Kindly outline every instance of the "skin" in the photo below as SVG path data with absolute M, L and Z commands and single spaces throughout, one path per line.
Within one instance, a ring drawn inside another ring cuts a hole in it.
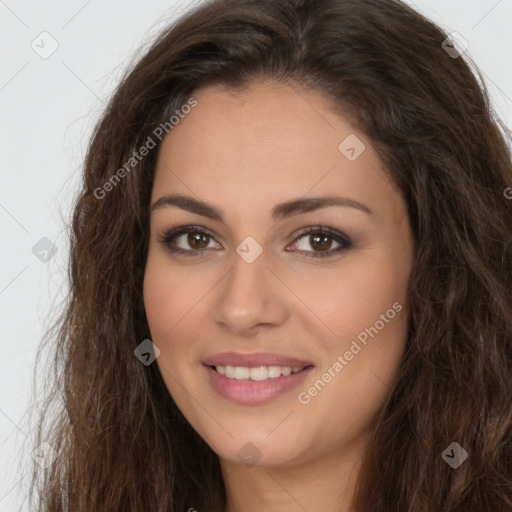
M 354 128 L 349 119 L 333 112 L 322 96 L 293 86 L 262 82 L 242 91 L 232 92 L 220 86 L 210 86 L 193 92 L 198 104 L 166 137 L 160 149 L 150 204 L 166 194 L 179 193 L 209 202 L 224 213 L 224 223 L 172 206 L 160 207 L 151 214 L 149 250 L 144 281 L 144 301 L 152 339 L 162 352 L 156 361 L 170 394 L 195 430 L 200 434 L 220 458 L 228 499 L 226 512 L 295 511 L 306 510 L 349 511 L 361 457 L 377 413 L 387 396 L 405 348 L 407 317 L 406 291 L 413 260 L 414 244 L 404 199 L 385 174 L 383 165 L 366 136 Z M 260 405 L 241 405 L 223 398 L 212 389 L 202 360 L 223 351 L 276 352 L 311 361 L 315 368 L 300 386 Z M 298 394 L 309 389 L 350 347 L 364 329 L 374 325 L 396 302 L 404 307 L 356 354 L 306 405 L 299 402 Z M 348 197 L 369 206 L 371 215 L 352 207 L 331 206 L 273 222 L 270 213 L 273 206 L 292 199 L 330 194 Z M 197 224 L 214 234 L 191 246 L 184 234 L 173 243 L 184 250 L 202 249 L 203 257 L 173 255 L 158 239 L 167 229 Z M 351 236 L 353 246 L 327 258 L 305 259 L 304 253 L 332 251 L 340 245 L 331 237 L 319 247 L 300 229 L 321 224 Z M 357 159 L 351 162 L 338 149 L 340 142 L 353 133 L 367 146 Z M 247 236 L 253 236 L 264 252 L 253 262 L 248 264 L 235 250 Z M 261 455 L 255 465 L 247 466 L 236 454 L 250 441 Z

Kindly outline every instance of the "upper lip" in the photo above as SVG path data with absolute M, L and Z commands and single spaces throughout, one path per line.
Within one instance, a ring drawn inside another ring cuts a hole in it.
M 230 352 L 224 352 L 213 355 L 202 362 L 208 366 L 224 366 L 228 365 L 242 367 L 275 366 L 303 367 L 312 365 L 311 362 L 286 355 L 275 353 L 266 352 L 252 353 Z

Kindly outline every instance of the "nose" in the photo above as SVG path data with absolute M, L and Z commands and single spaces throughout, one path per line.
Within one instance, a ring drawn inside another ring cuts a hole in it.
M 223 281 L 214 308 L 214 318 L 217 324 L 239 336 L 250 336 L 261 330 L 262 326 L 277 326 L 282 324 L 289 314 L 288 308 L 291 301 L 290 292 L 269 266 L 264 252 L 254 261 L 249 263 L 237 254 L 233 266 Z

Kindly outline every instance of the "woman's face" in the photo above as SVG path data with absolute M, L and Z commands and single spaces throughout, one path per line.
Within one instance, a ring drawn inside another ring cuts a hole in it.
M 153 343 L 161 350 L 156 361 L 170 394 L 192 426 L 224 462 L 266 466 L 289 466 L 346 453 L 362 445 L 385 398 L 404 351 L 407 321 L 406 293 L 414 249 L 405 202 L 386 177 L 381 162 L 366 136 L 353 128 L 348 120 L 331 112 L 320 95 L 271 83 L 235 93 L 217 86 L 195 91 L 196 106 L 168 133 L 160 149 L 150 204 L 158 203 L 151 213 L 149 250 L 144 282 L 144 301 Z M 184 230 L 166 244 L 160 243 L 167 231 L 181 226 Z M 186 199 L 164 200 L 172 194 Z

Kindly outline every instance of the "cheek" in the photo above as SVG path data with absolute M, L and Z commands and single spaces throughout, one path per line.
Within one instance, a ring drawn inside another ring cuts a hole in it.
M 360 421 L 358 428 L 362 427 L 376 411 L 388 392 L 389 386 L 398 368 L 405 345 L 407 327 L 406 300 L 408 276 L 408 267 L 399 265 L 390 255 L 368 254 L 352 261 L 349 269 L 340 269 L 339 275 L 329 281 L 328 293 L 317 292 L 313 297 L 315 302 L 310 308 L 322 312 L 318 314 L 335 335 L 322 337 L 326 353 L 322 369 L 326 373 L 331 368 L 331 374 L 324 374 L 328 384 L 323 389 L 323 383 L 318 383 L 319 396 L 312 405 L 311 412 L 328 415 L 335 421 L 348 421 L 347 410 L 355 414 L 350 421 Z M 346 407 L 343 411 L 329 412 L 335 403 L 343 403 Z M 315 386 L 315 382 L 309 382 L 308 386 Z M 340 365 L 339 355 L 343 359 Z M 313 395 L 318 391 L 313 389 Z
M 389 392 L 391 382 L 399 366 L 405 345 L 407 320 L 405 308 L 407 278 L 403 272 L 398 272 L 391 266 L 367 259 L 362 265 L 351 265 L 351 272 L 341 272 L 336 280 L 332 279 L 330 294 L 318 294 L 313 297 L 318 308 L 323 307 L 320 317 L 336 335 L 321 337 L 327 355 L 317 375 L 302 387 L 301 403 L 309 417 L 325 418 L 324 429 L 340 442 L 368 429 L 381 405 Z M 330 441 L 322 438 L 317 441 L 326 449 Z
M 197 316 L 201 317 L 206 314 L 204 296 L 209 287 L 189 269 L 181 271 L 175 268 L 171 269 L 168 261 L 156 255 L 148 258 L 144 276 L 143 293 L 146 315 L 153 343 L 161 350 L 156 362 L 160 369 L 165 382 L 172 395 L 181 387 L 176 382 L 188 381 L 193 372 L 192 363 L 197 360 L 196 347 L 193 341 L 198 327 Z
M 143 289 L 144 303 L 149 326 L 152 336 L 162 342 L 172 337 L 172 333 L 178 328 L 180 322 L 189 313 L 205 291 L 194 282 L 193 272 L 179 272 L 158 256 L 149 256 L 145 271 Z
M 154 340 L 162 338 L 167 330 L 171 327 L 173 323 L 172 312 L 175 311 L 173 300 L 173 296 L 170 292 L 169 281 L 161 270 L 159 270 L 157 265 L 148 262 L 145 273 L 143 290 L 145 311 L 152 336 Z
M 403 271 L 394 267 L 381 258 L 373 257 L 365 258 L 359 256 L 351 261 L 346 267 L 340 267 L 339 271 L 330 273 L 327 279 L 318 279 L 315 286 L 309 281 L 302 295 L 306 296 L 308 305 L 331 331 L 336 340 L 351 340 L 366 328 L 372 326 L 380 319 L 380 315 L 392 308 L 393 303 L 398 302 L 403 305 L 406 299 L 407 277 Z M 387 331 L 392 324 L 398 323 L 393 320 L 386 324 Z
M 160 349 L 160 356 L 155 360 L 168 392 L 180 410 L 191 424 L 195 425 L 200 421 L 202 408 L 197 408 L 195 401 L 190 399 L 191 396 L 200 396 L 201 391 L 197 381 L 197 369 L 194 365 L 197 360 L 196 347 L 193 341 L 195 337 L 198 324 L 194 315 L 205 314 L 200 300 L 205 291 L 195 282 L 192 271 L 184 275 L 174 269 L 170 272 L 168 263 L 159 265 L 148 260 L 144 281 L 144 300 L 147 318 L 153 343 Z

